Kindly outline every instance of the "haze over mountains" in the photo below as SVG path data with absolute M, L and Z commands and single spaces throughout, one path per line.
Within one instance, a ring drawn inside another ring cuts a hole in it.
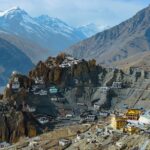
M 135 55 L 134 60 L 138 53 L 142 53 L 150 50 L 150 6 L 139 12 L 134 16 L 128 20 L 123 22 L 115 27 L 108 29 L 102 26 L 98 27 L 93 24 L 82 26 L 76 28 L 69 25 L 59 19 L 50 17 L 46 15 L 43 15 L 35 18 L 31 17 L 28 13 L 21 9 L 17 7 L 11 9 L 0 13 L 0 38 L 6 41 L 14 46 L 24 54 L 31 62 L 24 63 L 35 63 L 41 59 L 45 59 L 48 55 L 55 55 L 60 52 L 60 50 L 66 49 L 65 51 L 75 57 L 88 59 L 95 58 L 98 63 L 111 64 L 111 63 L 120 61 L 127 58 Z M 12 67 L 5 68 L 3 64 L 0 70 L 7 70 L 12 71 Z M 92 35 L 99 31 L 104 30 L 102 29 L 107 29 L 93 36 Z M 80 42 L 68 48 L 66 48 L 76 42 Z M 5 59 L 3 63 L 7 63 L 8 59 Z M 90 36 L 92 37 L 85 39 Z M 10 50 L 8 54 L 9 57 Z M 3 52 L 0 53 L 3 55 Z
M 40 59 L 46 58 L 47 55 L 55 55 L 61 50 L 83 39 L 87 38 L 88 34 L 82 32 L 79 28 L 75 28 L 71 26 L 68 25 L 64 22 L 59 19 L 50 17 L 46 15 L 43 15 L 35 18 L 31 17 L 28 13 L 18 7 L 15 7 L 11 9 L 3 12 L 0 12 L 0 29 L 2 36 L 3 37 L 7 40 L 14 44 L 22 50 L 34 63 L 38 61 Z M 92 29 L 88 27 L 87 32 L 90 32 L 90 35 L 92 34 L 91 32 L 96 33 L 95 28 L 93 32 Z
M 94 58 L 96 59 L 98 63 L 105 63 L 110 64 L 113 62 L 119 61 L 142 52 L 149 51 L 150 51 L 150 6 L 146 8 L 137 13 L 135 16 L 128 20 L 123 22 L 120 24 L 114 27 L 99 33 L 94 36 L 93 36 L 74 45 L 65 51 L 69 53 L 76 57 L 81 58 L 89 59 Z
M 19 71 L 23 73 L 27 72 L 32 66 L 40 60 L 44 60 L 48 56 L 55 55 L 65 48 L 71 45 L 96 33 L 99 29 L 94 25 L 94 30 L 92 26 L 86 26 L 81 29 L 70 26 L 64 22 L 57 18 L 53 18 L 46 15 L 42 15 L 35 18 L 31 17 L 28 13 L 18 7 L 15 7 L 5 11 L 0 12 L 0 39 L 7 42 L 2 42 L 0 49 L 1 53 L 1 57 L 4 57 L 3 62 L 1 62 L 0 67 L 3 73 L 1 73 L 0 78 L 0 86 L 3 84 L 13 70 Z M 23 61 L 24 59 L 24 63 L 21 61 L 21 57 Z M 17 63 L 20 63 L 18 68 Z M 17 50 L 14 53 L 13 50 Z M 9 59 L 9 65 L 7 64 Z M 84 28 L 84 32 L 82 31 Z M 18 58 L 20 62 L 18 62 Z M 12 45 L 12 49 L 11 46 L 9 46 Z
M 8 78 L 10 75 L 12 71 L 13 70 L 17 70 L 23 73 L 26 73 L 28 71 L 34 66 L 30 59 L 19 49 L 14 45 L 10 43 L 5 40 L 0 38 L 0 55 L 1 53 L 0 58 L 0 86 L 4 85 L 8 79 Z

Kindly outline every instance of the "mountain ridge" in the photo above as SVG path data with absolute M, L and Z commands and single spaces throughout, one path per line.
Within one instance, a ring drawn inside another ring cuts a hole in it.
M 150 32 L 149 27 L 149 18 L 150 6 L 146 8 L 137 13 L 136 15 L 129 19 L 123 22 L 116 26 L 102 32 L 98 33 L 95 35 L 76 44 L 65 50 L 65 51 L 74 56 L 79 58 L 83 58 L 87 59 L 94 58 L 99 62 L 97 63 L 104 63 L 109 64 L 116 61 L 120 61 L 122 59 L 126 58 L 135 54 L 139 52 L 145 51 L 149 51 L 150 50 L 149 39 Z
M 82 31 L 75 27 L 73 27 L 69 25 L 61 20 L 57 18 L 49 17 L 48 15 L 44 15 L 37 17 L 32 17 L 24 10 L 18 7 L 12 7 L 14 8 L 1 12 L 0 13 L 0 29 L 1 33 L 2 31 L 11 35 L 12 36 L 18 37 L 18 42 L 20 38 L 21 39 L 27 43 L 33 43 L 31 47 L 30 45 L 30 50 L 34 55 L 36 52 L 36 48 L 33 47 L 40 47 L 45 52 L 41 51 L 40 53 L 41 59 L 46 58 L 47 55 L 55 55 L 65 48 L 81 40 L 86 38 L 86 36 Z M 34 63 L 38 63 L 39 59 L 35 54 L 35 58 L 30 57 L 30 58 Z M 17 46 L 18 46 L 17 43 L 12 40 L 8 41 Z M 28 51 L 27 48 L 22 48 L 25 52 Z M 29 55 L 29 51 L 25 54 Z

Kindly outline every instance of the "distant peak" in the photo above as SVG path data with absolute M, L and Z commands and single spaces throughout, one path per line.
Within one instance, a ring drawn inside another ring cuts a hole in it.
M 16 7 L 13 7 L 9 9 L 4 11 L 5 12 L 20 11 L 25 11 L 18 6 L 14 6 Z
M 4 16 L 7 15 L 11 13 L 11 14 L 14 13 L 21 13 L 26 14 L 26 12 L 24 10 L 17 6 L 13 7 L 4 11 L 2 11 L 0 12 L 0 16 Z

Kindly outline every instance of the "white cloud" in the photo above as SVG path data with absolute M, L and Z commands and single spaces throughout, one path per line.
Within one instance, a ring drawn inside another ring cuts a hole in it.
M 147 0 L 143 0 L 145 1 L 143 3 L 142 0 L 0 0 L 1 6 L 0 4 L 0 9 L 4 10 L 17 5 L 24 9 L 32 15 L 35 16 L 43 14 L 48 14 L 49 16 L 56 17 L 60 18 L 69 23 L 73 25 L 77 25 L 86 24 L 92 22 L 99 24 L 112 26 L 113 25 L 117 24 L 122 21 L 130 17 L 136 13 L 138 11 L 143 8 L 147 6 L 149 2 Z

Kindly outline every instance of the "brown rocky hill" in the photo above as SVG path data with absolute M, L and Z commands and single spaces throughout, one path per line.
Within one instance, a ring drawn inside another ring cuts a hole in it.
M 107 110 L 124 109 L 124 103 L 130 107 L 137 107 L 135 108 L 144 107 L 145 109 L 149 109 L 149 100 L 150 96 L 149 92 L 150 82 L 150 73 L 146 70 L 138 70 L 135 68 L 129 68 L 129 72 L 125 73 L 120 69 L 116 68 L 105 68 L 99 65 L 97 65 L 94 59 L 88 61 L 76 59 L 69 55 L 63 53 L 55 57 L 50 57 L 45 61 L 41 61 L 30 71 L 28 77 L 15 72 L 11 76 L 9 82 L 4 92 L 0 97 L 1 101 L 0 106 L 2 105 L 2 109 L 0 109 L 0 116 L 2 121 L 0 124 L 0 141 L 16 142 L 20 137 L 25 136 L 33 136 L 38 134 L 48 129 L 52 129 L 56 126 L 52 122 L 58 117 L 66 117 L 66 114 L 72 114 L 79 115 L 88 109 L 94 108 L 94 103 L 98 102 L 101 109 Z M 40 116 L 48 116 L 50 120 L 48 124 L 44 125 L 40 124 L 37 119 Z M 116 87 L 112 84 L 120 82 L 120 87 Z M 35 107 L 35 112 L 30 112 L 29 109 Z M 55 92 L 57 88 L 57 93 L 51 93 L 50 91 L 51 89 L 55 90 Z M 82 104 L 81 108 L 78 104 Z M 57 100 L 53 99 L 57 98 Z
M 142 52 L 144 53 L 139 53 L 135 55 L 121 61 L 119 61 L 115 63 L 114 62 L 114 66 L 119 66 L 117 67 L 124 69 L 122 70 L 126 70 L 130 68 L 131 67 L 135 67 L 140 68 L 146 71 L 150 71 L 150 52 Z
M 78 58 L 83 58 L 88 59 L 92 58 L 96 59 L 98 63 L 109 63 L 109 64 L 116 61 L 119 61 L 130 56 L 133 56 L 139 53 L 147 51 L 150 51 L 150 6 L 146 8 L 137 13 L 137 14 L 128 20 L 123 22 L 120 24 L 114 27 L 99 33 L 92 37 L 80 42 L 65 50 L 68 53 Z

